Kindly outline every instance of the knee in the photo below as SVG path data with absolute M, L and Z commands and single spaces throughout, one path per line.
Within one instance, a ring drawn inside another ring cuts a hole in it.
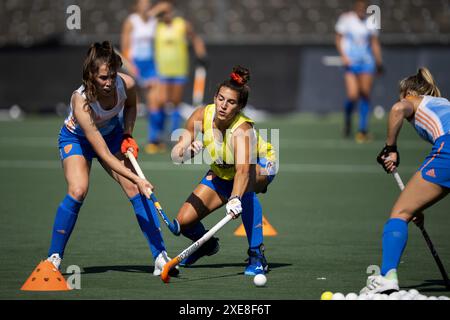
M 415 213 L 410 210 L 406 209 L 399 209 L 397 210 L 393 210 L 390 215 L 391 220 L 392 219 L 396 218 L 404 220 L 408 222 L 411 221 Z
M 83 186 L 72 186 L 74 187 L 69 187 L 68 194 L 73 198 L 78 201 L 82 202 L 85 198 L 87 194 L 88 190 L 88 188 Z

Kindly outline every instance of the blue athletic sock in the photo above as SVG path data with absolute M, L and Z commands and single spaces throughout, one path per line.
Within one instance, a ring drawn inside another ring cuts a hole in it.
M 370 106 L 369 99 L 367 98 L 361 98 L 360 102 L 359 111 L 359 131 L 362 132 L 367 133 L 368 129 L 369 113 Z
M 171 132 L 180 128 L 182 123 L 182 117 L 178 107 L 176 107 L 172 110 L 171 117 Z
M 150 111 L 148 114 L 148 122 L 147 120 L 148 126 L 148 142 L 151 143 L 157 143 L 159 138 L 158 123 L 159 111 Z
M 158 112 L 158 118 L 157 116 L 158 121 L 157 125 L 158 131 L 158 142 L 160 142 L 161 138 L 162 133 L 163 135 L 165 124 L 166 114 L 163 108 L 161 108 Z
M 75 225 L 82 202 L 76 200 L 67 194 L 63 200 L 60 204 L 57 210 L 53 226 L 53 229 L 51 243 L 48 253 L 48 257 L 49 256 L 55 253 L 59 254 L 61 258 L 63 257 L 65 248 L 68 241 Z
M 165 251 L 165 247 L 163 239 L 161 233 L 159 221 L 157 213 L 153 203 L 144 196 L 138 194 L 130 199 L 132 204 L 140 227 L 150 247 L 154 260 L 158 256 L 161 251 Z
M 382 258 L 381 275 L 385 276 L 391 269 L 397 269 L 402 255 L 407 243 L 408 235 L 408 223 L 402 219 L 396 218 L 392 218 L 387 221 L 384 227 L 382 242 L 383 249 Z
M 263 242 L 263 229 L 262 216 L 263 218 L 262 209 L 259 200 L 255 192 L 247 192 L 242 198 L 242 208 L 243 210 L 241 215 L 250 249 L 258 249 Z
M 183 235 L 193 241 L 196 241 L 202 237 L 206 232 L 204 225 L 200 222 L 197 223 L 197 224 L 190 228 L 181 232 Z
M 354 107 L 355 104 L 354 101 L 350 100 L 348 100 L 345 102 L 344 109 L 344 114 L 346 123 L 350 123 Z

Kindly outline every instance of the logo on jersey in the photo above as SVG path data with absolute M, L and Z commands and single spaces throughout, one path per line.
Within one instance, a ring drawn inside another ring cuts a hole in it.
M 436 178 L 435 170 L 433 169 L 429 169 L 431 170 L 429 170 L 425 173 L 428 177 L 429 176 L 433 178 Z
M 72 144 L 67 144 L 69 145 L 64 146 L 64 151 L 67 155 L 72 149 Z

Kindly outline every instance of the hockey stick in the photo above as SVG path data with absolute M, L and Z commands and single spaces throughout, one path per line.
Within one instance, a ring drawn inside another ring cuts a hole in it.
M 444 281 L 445 285 L 445 286 L 449 291 L 450 289 L 450 283 L 447 272 L 446 271 L 434 246 L 423 224 L 418 224 L 420 225 L 417 225 L 421 231 L 424 238 L 439 269 Z M 405 187 L 401 178 L 396 169 L 393 173 L 393 175 L 401 191 L 402 190 L 403 191 Z
M 170 222 L 167 216 L 164 212 L 161 206 L 153 192 L 150 189 L 150 196 L 159 214 L 164 222 L 167 226 L 170 231 L 175 235 L 180 235 L 180 226 L 177 220 L 175 219 L 174 218 L 173 223 Z M 126 154 L 133 166 L 136 172 L 141 179 L 146 179 L 143 173 L 132 152 L 128 150 Z
M 234 218 L 229 214 L 228 214 L 199 239 L 184 250 L 177 256 L 164 265 L 161 275 L 162 282 L 168 283 L 170 279 L 169 271 L 176 266 L 183 260 L 191 255 L 197 250 L 206 242 L 226 224 Z
M 206 82 L 206 68 L 203 66 L 197 66 L 195 69 L 194 81 L 193 88 L 193 96 L 192 103 L 194 107 L 197 107 L 203 104 L 204 95 Z

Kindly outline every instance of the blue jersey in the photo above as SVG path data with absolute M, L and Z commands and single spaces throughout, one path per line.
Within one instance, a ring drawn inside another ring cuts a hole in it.
M 436 140 L 445 135 L 450 133 L 450 101 L 444 98 L 428 96 L 424 96 L 414 115 L 413 119 L 411 119 L 411 123 L 421 137 L 432 144 L 436 143 Z
M 335 27 L 336 32 L 342 35 L 342 48 L 344 52 L 350 60 L 352 65 L 357 64 L 374 64 L 374 58 L 371 46 L 371 40 L 372 36 L 377 36 L 378 34 L 377 30 L 369 26 L 367 19 L 360 19 L 355 12 L 348 12 L 341 15 L 338 20 Z

